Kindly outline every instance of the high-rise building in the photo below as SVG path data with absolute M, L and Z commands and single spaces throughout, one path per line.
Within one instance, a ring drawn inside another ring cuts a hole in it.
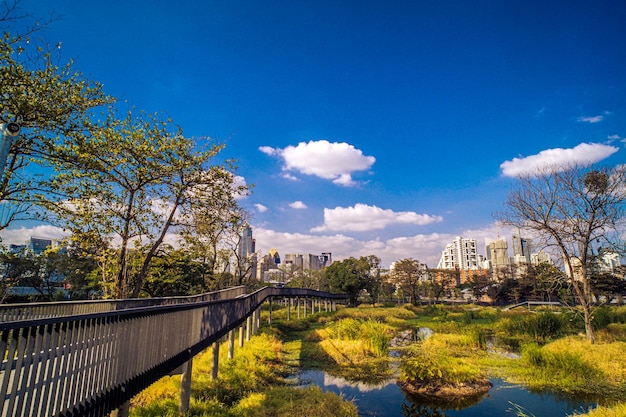
M 327 253 L 322 253 L 320 257 L 321 266 L 324 267 L 326 267 L 332 264 L 333 263 L 332 258 L 332 254 L 329 252 L 325 252 Z
M 512 235 L 512 241 L 513 257 L 516 259 L 521 260 L 520 256 L 526 259 L 525 263 L 530 264 L 531 262 L 532 240 L 521 237 L 520 231 L 521 230 L 517 229 L 517 234 Z
M 465 239 L 461 237 L 456 237 L 452 243 L 446 245 L 437 267 L 439 269 L 453 269 L 470 270 L 479 269 L 477 252 L 475 239 Z
M 253 236 L 252 228 L 248 225 L 246 225 L 242 232 L 240 244 L 239 248 L 239 252 L 241 259 L 245 259 L 249 256 L 255 252 L 255 240 Z
M 496 280 L 503 280 L 507 277 L 510 267 L 509 268 L 508 246 L 506 240 L 502 239 L 497 239 L 499 240 L 489 242 L 489 247 L 491 267 L 493 274 L 493 278 Z

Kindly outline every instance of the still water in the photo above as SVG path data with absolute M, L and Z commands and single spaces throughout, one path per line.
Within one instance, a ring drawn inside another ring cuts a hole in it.
M 454 406 L 429 404 L 418 398 L 412 398 L 406 394 L 391 380 L 375 386 L 350 382 L 342 378 L 334 377 L 322 371 L 309 370 L 298 373 L 299 384 L 303 386 L 316 385 L 323 389 L 341 395 L 346 399 L 354 401 L 358 408 L 360 416 L 393 417 L 451 417 L 456 416 L 467 417 L 490 416 L 518 416 L 518 405 L 526 416 L 545 417 L 571 416 L 576 412 L 581 413 L 586 412 L 596 404 L 587 402 L 558 397 L 553 394 L 534 393 L 522 387 L 509 384 L 499 379 L 492 379 L 493 386 L 489 393 L 466 404 L 458 404 Z

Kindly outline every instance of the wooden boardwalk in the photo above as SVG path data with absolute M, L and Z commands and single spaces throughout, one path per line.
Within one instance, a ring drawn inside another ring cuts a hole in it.
M 42 305 L 0 305 L 0 354 L 4 355 L 0 372 L 0 408 L 2 417 L 63 416 L 105 416 L 154 382 L 185 364 L 194 356 L 240 326 L 245 326 L 264 301 L 279 298 L 295 298 L 307 300 L 322 300 L 333 303 L 345 296 L 304 289 L 267 287 L 248 294 L 240 287 L 225 292 L 211 293 L 198 298 L 129 300 L 76 303 L 46 303 Z

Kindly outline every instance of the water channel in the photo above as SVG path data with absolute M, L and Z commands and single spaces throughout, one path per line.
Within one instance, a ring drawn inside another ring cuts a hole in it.
M 493 386 L 487 394 L 461 404 L 437 404 L 429 403 L 422 398 L 411 396 L 400 389 L 394 378 L 377 385 L 352 382 L 340 377 L 336 377 L 319 370 L 301 370 L 296 376 L 299 386 L 317 385 L 324 391 L 330 391 L 354 402 L 358 407 L 360 417 L 447 417 L 512 416 L 524 415 L 530 417 L 563 417 L 588 412 L 596 403 L 549 393 L 534 392 L 522 386 L 510 384 L 500 379 L 491 379 Z M 429 337 L 432 331 L 424 328 L 418 331 L 418 338 Z M 392 351 L 390 355 L 395 356 L 397 352 Z
M 326 391 L 330 391 L 354 402 L 358 406 L 360 416 L 393 417 L 451 417 L 456 416 L 467 417 L 490 416 L 517 416 L 517 406 L 528 416 L 549 417 L 572 416 L 575 412 L 583 413 L 596 404 L 559 397 L 553 394 L 539 393 L 532 392 L 523 387 L 509 384 L 499 379 L 492 379 L 493 386 L 489 392 L 473 404 L 465 404 L 455 406 L 430 404 L 419 398 L 412 397 L 402 391 L 393 380 L 376 386 L 350 382 L 342 378 L 334 377 L 321 370 L 305 370 L 298 375 L 301 386 L 316 385 Z

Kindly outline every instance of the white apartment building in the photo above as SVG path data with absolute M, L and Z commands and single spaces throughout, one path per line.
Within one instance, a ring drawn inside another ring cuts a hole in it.
M 479 269 L 479 257 L 477 253 L 476 240 L 474 239 L 467 239 L 457 236 L 452 243 L 446 245 L 445 249 L 442 251 L 442 255 L 436 269 L 448 269 L 475 270 Z

